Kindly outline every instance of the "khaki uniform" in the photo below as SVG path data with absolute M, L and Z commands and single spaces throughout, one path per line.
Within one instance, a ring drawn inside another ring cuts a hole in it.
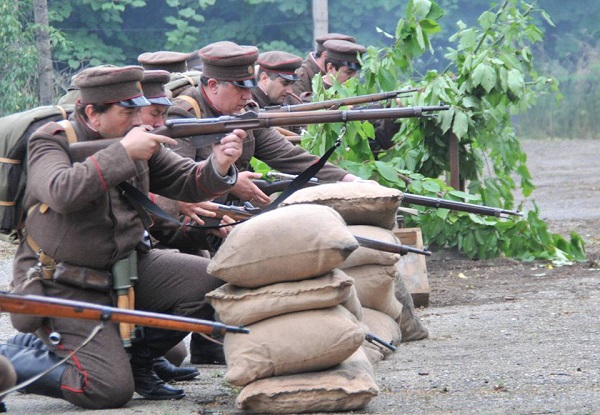
M 303 93 L 307 92 L 312 93 L 312 83 L 313 77 L 317 74 L 325 75 L 325 74 L 316 61 L 314 52 L 310 52 L 302 63 L 301 67 L 297 70 L 297 74 L 300 79 L 294 83 L 293 88 L 294 94 L 299 96 Z
M 299 174 L 317 161 L 318 157 L 309 153 L 305 149 L 293 145 L 279 133 L 272 128 L 247 131 L 248 136 L 243 140 L 243 153 L 236 163 L 238 170 L 243 171 L 251 170 L 250 162 L 253 156 L 264 162 L 272 168 L 283 173 L 294 174 Z M 215 108 L 211 107 L 199 87 L 191 87 L 182 92 L 182 95 L 190 96 L 196 100 L 200 106 L 202 118 L 210 118 L 222 116 Z M 341 180 L 348 172 L 330 163 L 326 164 L 316 175 L 320 180 L 333 182 Z M 195 117 L 194 108 L 186 101 L 176 97 L 173 101 L 173 106 L 169 110 L 169 117 Z M 176 151 L 183 156 L 192 158 L 198 161 L 206 159 L 211 153 L 211 147 L 197 149 L 189 145 L 182 144 Z
M 45 253 L 59 262 L 108 270 L 115 261 L 125 257 L 139 246 L 145 229 L 140 216 L 115 186 L 127 180 L 146 195 L 150 191 L 176 199 L 192 202 L 214 198 L 229 190 L 235 182 L 237 174 L 233 168 L 227 177 L 221 178 L 212 166 L 212 159 L 199 165 L 188 159 L 184 159 L 167 149 L 161 149 L 148 161 L 131 161 L 120 142 L 98 152 L 81 163 L 70 164 L 68 145 L 62 126 L 50 122 L 30 138 L 28 182 L 25 204 L 26 209 L 41 201 L 50 207 L 46 212 L 34 207 L 26 221 L 26 231 Z M 224 283 L 206 273 L 207 258 L 182 254 L 177 251 L 151 249 L 147 252 L 139 251 L 138 281 L 135 287 L 137 309 L 197 318 L 210 318 L 214 310 L 204 301 L 204 295 Z M 93 340 L 70 359 L 61 379 L 61 389 L 65 399 L 76 405 L 87 408 L 119 407 L 128 402 L 134 391 L 134 383 L 128 355 L 121 342 L 117 324 L 109 323 Z M 80 345 L 98 323 L 93 321 L 56 318 L 46 318 L 36 333 L 56 355 L 63 357 Z M 42 280 L 43 295 L 115 306 L 114 294 L 62 285 L 50 280 Z M 24 240 L 18 248 L 14 262 L 13 285 L 18 286 L 26 280 L 28 270 L 38 262 L 36 254 Z M 72 118 L 79 142 L 100 138 L 75 114 Z M 164 350 L 156 351 L 160 355 L 179 342 L 188 333 L 162 330 Z M 47 340 L 50 331 L 60 332 L 61 342 L 55 346 Z

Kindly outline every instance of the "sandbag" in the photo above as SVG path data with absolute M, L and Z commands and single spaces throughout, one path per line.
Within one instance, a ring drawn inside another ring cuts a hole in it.
M 225 375 L 226 380 L 237 386 L 244 386 L 256 380 L 269 377 L 295 374 L 328 369 L 344 361 L 360 347 L 364 339 L 364 333 L 359 323 L 353 315 L 341 305 L 327 309 L 311 310 L 285 314 L 260 321 L 248 326 L 249 334 L 226 333 L 224 341 L 224 351 L 228 369 Z
M 363 307 L 363 318 L 362 322 L 366 325 L 369 333 L 375 335 L 380 339 L 393 345 L 396 346 L 402 341 L 402 334 L 399 326 L 397 322 L 389 316 L 379 311 L 369 308 Z M 374 346 L 378 348 L 384 359 L 394 352 L 386 347 L 375 343 Z
M 343 262 L 351 252 L 358 248 L 358 243 L 346 226 L 341 216 L 329 207 L 314 205 L 298 205 L 276 209 L 262 214 L 235 227 L 225 240 L 207 267 L 209 274 L 240 287 L 254 288 L 280 282 L 301 280 L 326 274 Z
M 300 281 L 284 282 L 257 288 L 244 288 L 228 283 L 207 294 L 206 298 L 215 309 L 223 323 L 231 325 L 248 325 L 264 319 L 292 312 L 333 307 L 349 300 L 351 293 L 358 302 L 355 291 L 352 291 L 354 280 L 338 269 L 335 269 L 325 275 Z
M 268 378 L 256 381 L 244 387 L 236 399 L 236 408 L 252 413 L 276 413 L 287 414 L 349 411 L 364 408 L 379 393 L 379 389 L 375 381 L 372 367 L 363 349 L 359 348 L 354 354 L 340 364 L 326 371 Z
M 391 230 L 396 224 L 397 211 L 403 194 L 399 190 L 364 182 L 341 182 L 303 188 L 290 195 L 280 206 L 287 206 L 308 203 L 328 206 L 336 210 L 344 219 L 348 225 L 371 225 Z
M 392 253 L 359 246 L 359 248 L 352 252 L 349 257 L 338 267 L 342 269 L 363 265 L 373 264 L 384 265 L 395 265 L 401 258 L 401 254 Z M 379 227 L 367 225 L 350 225 L 348 227 L 352 233 L 354 235 L 376 240 L 383 242 L 395 244 L 400 244 L 400 241 L 391 230 Z
M 416 314 L 413 299 L 404 281 L 398 273 L 395 280 L 395 297 L 403 306 L 401 315 L 396 319 L 400 327 L 402 334 L 402 341 L 404 342 L 420 340 L 427 338 L 429 333 L 427 329 L 422 324 L 419 318 Z

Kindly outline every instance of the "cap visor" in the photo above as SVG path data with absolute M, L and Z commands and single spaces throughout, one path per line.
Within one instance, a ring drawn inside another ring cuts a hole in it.
M 343 62 L 343 65 L 348 67 L 348 68 L 352 70 L 359 71 L 361 70 L 361 66 L 359 63 L 355 62 L 345 61 L 347 62 Z
M 253 88 L 258 86 L 257 81 L 253 78 L 249 79 L 240 81 L 229 81 L 233 84 L 239 87 L 244 88 Z
M 291 81 L 297 81 L 300 79 L 298 75 L 294 74 L 288 74 L 278 73 L 279 76 L 284 79 Z
M 151 103 L 143 96 L 139 96 L 141 97 L 138 97 L 126 100 L 123 100 L 117 103 L 120 106 L 128 108 L 142 107 L 151 105 Z
M 173 104 L 172 103 L 168 98 L 164 97 L 157 97 L 153 98 L 147 98 L 147 99 L 151 104 L 156 105 L 170 106 Z

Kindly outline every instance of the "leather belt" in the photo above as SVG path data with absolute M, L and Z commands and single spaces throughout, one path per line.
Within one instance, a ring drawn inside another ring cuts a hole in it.
M 56 268 L 57 261 L 52 257 L 44 253 L 39 246 L 28 233 L 26 239 L 28 244 L 33 251 L 37 254 L 39 263 L 42 267 L 42 275 L 44 279 L 52 279 L 54 272 Z

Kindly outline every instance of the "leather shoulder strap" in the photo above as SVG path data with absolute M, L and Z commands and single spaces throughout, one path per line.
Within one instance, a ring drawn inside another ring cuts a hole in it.
M 65 130 L 66 136 L 69 143 L 70 144 L 76 143 L 78 140 L 77 135 L 74 128 L 68 120 L 60 120 L 62 121 L 58 121 L 58 124 L 62 126 Z
M 196 114 L 196 118 L 201 118 L 201 110 L 199 105 L 197 101 L 193 98 L 189 96 L 185 95 L 178 95 L 180 96 L 176 97 L 184 100 L 190 104 L 194 110 L 195 114 Z

